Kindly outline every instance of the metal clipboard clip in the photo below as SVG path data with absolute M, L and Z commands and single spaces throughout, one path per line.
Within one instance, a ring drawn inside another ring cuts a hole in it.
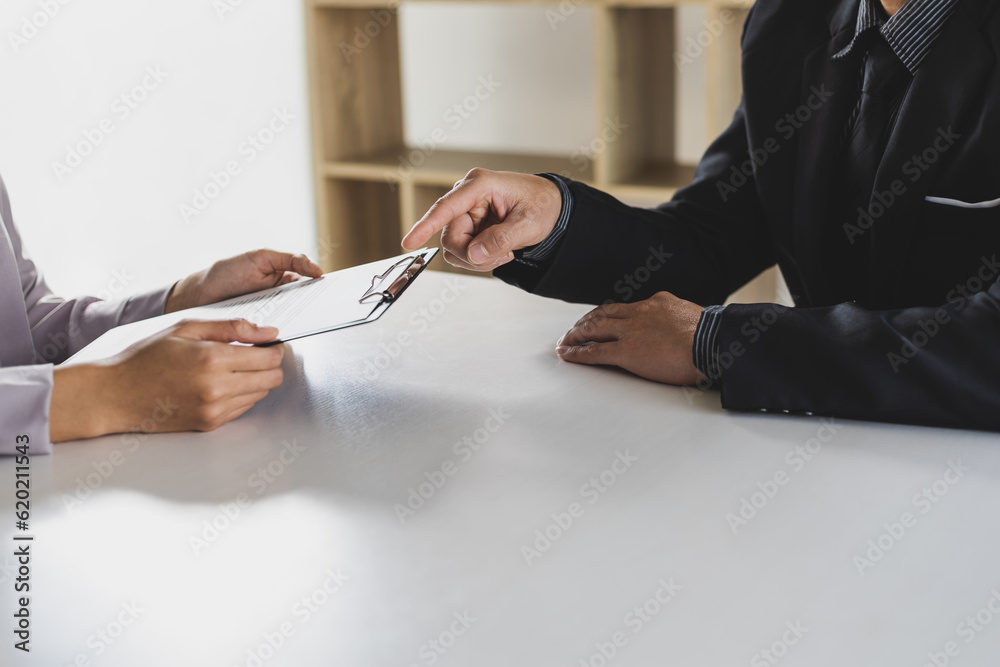
M 386 303 L 395 300 L 412 279 L 420 272 L 427 262 L 423 254 L 419 254 L 413 257 L 405 257 L 386 269 L 383 273 L 372 278 L 371 285 L 360 299 L 358 303 L 365 303 L 374 297 L 378 297 L 380 303 Z M 407 268 L 387 287 L 380 289 L 393 271 L 399 267 L 408 264 Z

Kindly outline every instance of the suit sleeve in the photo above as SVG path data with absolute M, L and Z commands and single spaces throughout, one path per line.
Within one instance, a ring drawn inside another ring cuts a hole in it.
M 582 183 L 568 180 L 573 202 L 572 214 L 557 251 L 545 267 L 517 260 L 494 271 L 498 278 L 537 294 L 581 303 L 630 302 L 641 300 L 665 290 L 702 305 L 719 303 L 760 272 L 775 263 L 771 241 L 752 175 L 734 193 L 729 185 L 732 168 L 746 162 L 748 142 L 742 105 L 737 111 L 730 127 L 711 145 L 700 162 L 693 182 L 679 191 L 673 200 L 654 209 L 634 208 Z
M 988 290 L 972 295 L 956 295 L 942 306 L 871 312 L 851 303 L 821 308 L 796 309 L 764 304 L 730 305 L 721 313 L 717 339 L 723 371 L 721 382 L 722 405 L 728 409 L 803 412 L 857 419 L 1000 431 L 1000 358 L 993 351 L 1000 336 L 1000 283 L 994 283 Z

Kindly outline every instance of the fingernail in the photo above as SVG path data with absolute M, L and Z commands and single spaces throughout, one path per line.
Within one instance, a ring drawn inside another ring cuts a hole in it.
M 556 348 L 556 353 L 560 356 L 562 356 L 571 349 L 569 346 L 561 345 Z
M 482 243 L 475 243 L 471 245 L 469 252 L 469 257 L 472 262 L 476 264 L 481 264 L 485 262 L 489 259 L 489 255 Z

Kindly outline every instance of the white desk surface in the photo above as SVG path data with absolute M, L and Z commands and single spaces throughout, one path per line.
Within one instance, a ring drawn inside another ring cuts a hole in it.
M 54 456 L 33 458 L 33 652 L 25 660 L 5 631 L 2 665 L 267 665 L 322 666 L 701 665 L 924 665 L 932 654 L 960 667 L 998 664 L 1000 623 L 987 603 L 1000 588 L 1000 438 L 992 434 L 845 422 L 831 435 L 819 418 L 725 413 L 716 396 L 651 383 L 617 370 L 573 365 L 556 359 L 553 344 L 588 308 L 534 297 L 496 281 L 427 272 L 379 322 L 290 343 L 284 385 L 242 418 L 213 433 L 115 436 L 57 446 Z M 779 470 L 785 483 L 735 535 L 726 518 Z M 452 476 L 403 524 L 393 508 L 450 460 Z M 529 566 L 521 549 L 575 502 L 583 511 Z M 906 511 L 914 518 L 879 560 L 860 573 L 855 559 Z M 5 626 L 11 626 L 13 561 L 6 545 L 0 558 Z M 605 487 L 581 487 L 613 466 L 618 454 L 636 459 Z M 13 492 L 2 495 L 3 544 L 12 545 Z M 212 520 L 225 529 L 196 554 L 191 542 Z M 67 501 L 90 474 L 96 490 L 69 510 Z M 13 488 L 13 460 L 0 460 L 3 489 Z M 220 508 L 243 494 L 248 501 L 232 520 Z M 788 452 L 827 440 L 808 462 Z M 455 444 L 486 435 L 494 427 L 478 453 Z M 943 478 L 934 502 L 913 497 Z M 255 472 L 270 465 L 281 473 L 266 483 Z M 304 451 L 276 463 L 290 441 Z M 395 358 L 376 356 L 401 341 Z M 503 412 L 504 424 L 488 421 L 491 410 Z M 946 475 L 950 460 L 969 470 Z M 368 361 L 385 367 L 366 378 Z M 660 581 L 676 586 L 670 598 Z

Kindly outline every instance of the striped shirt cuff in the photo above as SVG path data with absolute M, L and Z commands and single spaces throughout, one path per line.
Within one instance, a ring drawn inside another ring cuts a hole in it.
M 540 243 L 523 249 L 519 258 L 536 264 L 544 262 L 553 255 L 566 231 L 573 206 L 573 198 L 568 186 L 562 178 L 554 174 L 548 173 L 536 174 L 553 182 L 559 187 L 562 198 L 562 204 L 561 211 L 554 228 L 548 237 Z
M 693 351 L 693 360 L 697 369 L 712 381 L 717 381 L 721 379 L 723 370 L 719 364 L 719 348 L 717 337 L 722 313 L 726 307 L 719 305 L 705 307 L 695 332 Z

